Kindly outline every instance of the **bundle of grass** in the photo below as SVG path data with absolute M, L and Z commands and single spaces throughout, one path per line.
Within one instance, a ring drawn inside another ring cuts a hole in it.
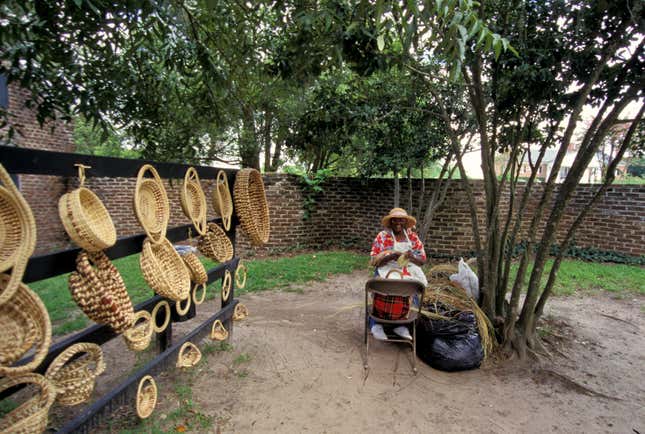
M 443 281 L 449 281 L 450 275 L 458 273 L 458 267 L 454 265 L 446 263 L 447 264 L 439 264 L 434 266 L 429 269 L 427 273 L 428 281 L 440 280 Z

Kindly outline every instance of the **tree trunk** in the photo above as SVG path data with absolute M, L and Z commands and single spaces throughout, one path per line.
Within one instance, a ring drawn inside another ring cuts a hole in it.
M 394 207 L 399 207 L 400 201 L 400 186 L 399 175 L 398 170 L 394 170 Z
M 259 157 L 260 149 L 257 139 L 255 127 L 254 112 L 250 107 L 247 106 L 243 108 L 243 125 L 240 137 L 239 150 L 242 166 L 253 168 L 260 170 L 260 161 Z
M 273 118 L 273 112 L 270 110 L 266 110 L 264 118 L 264 135 L 263 139 L 264 153 L 264 172 L 271 172 L 271 133 Z

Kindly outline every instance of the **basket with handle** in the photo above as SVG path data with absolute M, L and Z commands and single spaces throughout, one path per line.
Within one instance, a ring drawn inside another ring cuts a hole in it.
M 138 416 L 142 419 L 149 417 L 153 412 L 156 406 L 157 400 L 158 389 L 153 377 L 149 375 L 145 375 L 140 381 L 138 387 L 136 398 L 136 411 Z
M 0 376 L 11 376 L 31 371 L 38 367 L 47 354 L 51 343 L 52 332 L 50 319 L 47 310 L 37 294 L 21 283 L 12 298 L 0 307 Z M 12 364 L 28 354 L 32 349 L 34 353 L 33 359 L 24 365 L 12 366 Z M 11 279 L 7 274 L 0 274 L 0 288 L 6 288 Z
M 165 238 L 170 212 L 168 198 L 164 185 L 155 168 L 149 164 L 145 164 L 139 170 L 135 187 L 134 204 L 135 213 L 137 218 L 150 240 L 156 244 L 162 242 Z M 153 178 L 146 178 L 145 175 L 149 172 Z
M 0 379 L 0 394 L 15 386 L 27 386 L 36 390 L 36 394 L 23 403 L 0 418 L 0 432 L 5 433 L 19 433 L 23 434 L 38 433 L 44 432 L 47 426 L 49 409 L 54 403 L 56 396 L 56 390 L 49 380 L 40 374 L 30 373 L 17 375 Z
M 131 327 L 123 332 L 123 337 L 128 348 L 134 351 L 143 351 L 149 346 L 154 329 L 154 325 L 152 319 L 151 314 L 144 310 L 136 312 L 134 319 L 132 327 Z
M 221 217 L 223 226 L 226 231 L 230 230 L 231 220 L 233 209 L 233 203 L 226 174 L 223 170 L 220 170 L 217 175 L 215 183 L 215 187 L 211 195 L 212 197 L 212 203 L 216 214 Z
M 225 232 L 215 223 L 208 223 L 208 232 L 199 238 L 198 247 L 199 251 L 205 256 L 213 260 L 220 262 L 224 262 L 233 258 L 233 246 L 229 238 L 227 237 Z
M 227 339 L 229 334 L 222 322 L 219 319 L 214 321 L 211 330 L 210 336 L 212 340 L 223 341 Z
M 244 304 L 240 303 L 238 303 L 235 307 L 233 315 L 233 320 L 239 321 L 244 319 L 248 317 L 249 314 L 248 309 Z
M 79 404 L 88 400 L 93 392 L 96 378 L 105 370 L 105 364 L 101 347 L 92 343 L 78 343 L 70 346 L 57 356 L 47 369 L 45 375 L 56 388 L 57 394 L 56 400 L 60 405 L 71 406 Z
M 262 245 L 268 242 L 270 233 L 269 210 L 265 192 L 264 185 L 261 174 L 256 169 L 242 169 L 237 172 L 234 187 L 234 197 L 235 209 L 240 221 L 243 230 L 249 238 L 253 245 Z
M 185 174 L 184 181 L 180 194 L 180 201 L 183 212 L 192 222 L 199 234 L 203 235 L 206 231 L 207 209 L 206 198 L 201 186 L 199 176 L 194 168 L 190 167 Z
M 180 368 L 191 368 L 197 365 L 202 357 L 201 352 L 197 346 L 190 342 L 185 342 L 180 348 L 177 361 L 176 366 Z
M 190 281 L 190 273 L 184 262 L 171 243 L 165 237 L 160 243 L 154 244 L 148 237 L 144 240 L 142 252 L 140 258 L 140 267 L 144 278 L 151 288 L 158 294 L 174 301 L 184 300 L 189 297 L 191 288 Z
M 21 283 L 28 260 L 34 250 L 36 242 L 36 227 L 34 218 L 30 207 L 14 184 L 10 176 L 0 163 L 0 182 L 4 185 L 0 185 L 0 274 L 11 269 L 10 279 L 2 287 L 0 291 L 0 306 L 11 299 Z

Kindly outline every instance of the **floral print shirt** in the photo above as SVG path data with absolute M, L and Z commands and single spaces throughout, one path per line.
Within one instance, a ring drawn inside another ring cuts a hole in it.
M 383 252 L 394 248 L 395 238 L 393 232 L 388 229 L 380 232 L 376 237 L 372 245 L 371 254 L 372 261 L 378 255 Z M 425 261 L 426 259 L 426 254 L 422 243 L 416 233 L 415 233 L 410 229 L 406 229 L 407 236 L 412 245 L 411 249 L 413 254 L 418 258 Z

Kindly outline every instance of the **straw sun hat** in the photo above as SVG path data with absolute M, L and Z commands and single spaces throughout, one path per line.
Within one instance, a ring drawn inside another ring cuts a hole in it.
M 406 228 L 412 228 L 416 223 L 416 219 L 413 217 L 408 215 L 404 209 L 400 208 L 393 208 L 389 213 L 389 214 L 383 217 L 381 222 L 384 227 L 390 227 L 390 220 L 393 218 L 405 218 L 407 221 Z

